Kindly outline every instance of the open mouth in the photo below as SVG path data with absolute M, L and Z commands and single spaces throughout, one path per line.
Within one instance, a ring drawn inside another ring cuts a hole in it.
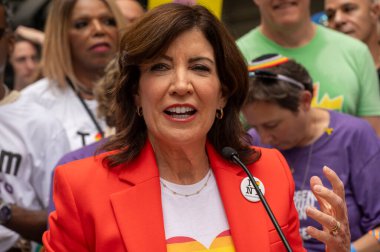
M 175 107 L 171 107 L 165 110 L 164 113 L 170 116 L 175 119 L 186 119 L 190 117 L 196 113 L 196 109 L 193 108 L 188 106 L 173 106 Z
M 281 2 L 274 5 L 273 7 L 275 10 L 284 9 L 289 8 L 287 7 L 292 7 L 297 6 L 297 3 L 294 1 L 289 1 L 285 2 Z

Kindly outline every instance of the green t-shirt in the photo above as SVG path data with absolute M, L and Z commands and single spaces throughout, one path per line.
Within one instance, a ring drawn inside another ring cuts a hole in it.
M 366 45 L 355 39 L 321 26 L 318 26 L 316 34 L 312 40 L 306 45 L 298 48 L 285 48 L 277 44 L 262 34 L 258 27 L 238 39 L 237 44 L 248 62 L 255 58 L 267 53 L 277 53 L 295 60 L 306 68 L 313 79 L 314 85 L 314 98 L 312 102 L 312 106 L 327 108 L 358 116 L 369 116 L 380 115 L 380 99 L 379 82 L 374 63 L 371 55 Z

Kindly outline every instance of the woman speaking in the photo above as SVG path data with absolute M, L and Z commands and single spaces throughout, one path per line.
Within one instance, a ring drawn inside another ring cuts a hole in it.
M 122 39 L 119 55 L 120 76 L 113 91 L 117 134 L 111 138 L 106 147 L 110 151 L 90 158 L 72 162 L 57 168 L 55 175 L 54 198 L 56 209 L 50 216 L 50 230 L 44 234 L 43 240 L 47 251 L 204 251 L 285 251 L 285 247 L 260 202 L 253 197 L 250 183 L 242 168 L 222 157 L 222 150 L 226 145 L 236 150 L 257 181 L 293 251 L 304 251 L 299 233 L 298 215 L 293 203 L 294 185 L 290 171 L 284 159 L 278 151 L 251 147 L 239 119 L 239 113 L 248 89 L 248 77 L 245 63 L 233 39 L 219 21 L 205 7 L 168 4 L 154 9 L 128 28 Z M 326 199 L 334 207 L 345 209 L 341 195 L 333 194 L 321 185 L 318 197 Z M 345 224 L 339 230 L 327 246 L 334 246 L 345 232 Z M 339 179 L 330 171 L 328 178 L 338 187 Z M 318 211 L 317 221 L 325 221 L 328 216 Z M 314 230 L 311 235 L 316 236 L 330 232 Z

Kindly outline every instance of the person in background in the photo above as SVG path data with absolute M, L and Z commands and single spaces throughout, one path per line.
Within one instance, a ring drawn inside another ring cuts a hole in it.
M 127 23 L 131 23 L 144 14 L 145 10 L 137 0 L 114 0 L 120 11 Z M 36 44 L 42 46 L 45 39 L 45 37 L 44 32 L 41 31 L 31 27 L 21 26 L 20 24 L 15 31 L 16 34 L 29 40 Z
M 62 122 L 70 141 L 71 151 L 98 140 L 102 137 L 105 125 L 103 121 L 97 119 L 95 115 L 97 104 L 94 98 L 93 89 L 94 85 L 104 74 L 105 67 L 115 55 L 118 46 L 119 36 L 125 25 L 125 21 L 112 0 L 75 0 L 67 1 L 53 0 L 46 23 L 45 36 L 42 59 L 43 71 L 45 78 L 29 86 L 23 90 L 24 94 L 50 111 Z
M 105 74 L 94 87 L 94 95 L 98 103 L 97 114 L 98 118 L 105 120 L 106 125 L 104 131 L 104 139 L 101 140 L 88 145 L 68 153 L 63 156 L 58 163 L 57 166 L 76 160 L 96 155 L 95 153 L 100 150 L 102 146 L 115 131 L 114 124 L 114 116 L 110 108 L 111 104 L 111 92 L 115 84 L 119 74 L 119 70 L 116 58 L 116 56 L 108 65 L 105 70 Z M 141 6 L 136 0 L 119 0 L 115 3 L 124 3 L 119 5 L 120 8 L 127 8 L 131 6 L 130 10 L 125 12 L 124 16 L 130 24 L 137 20 L 144 12 Z M 53 200 L 52 199 L 52 189 L 51 191 L 49 205 L 49 213 L 55 209 Z
M 0 0 L 0 140 L 0 251 L 28 251 L 31 247 L 30 240 L 41 242 L 42 234 L 46 227 L 47 221 L 47 214 L 46 209 L 48 205 L 49 193 L 52 169 L 60 157 L 69 150 L 69 144 L 64 130 L 59 122 L 41 106 L 30 102 L 27 98 L 15 90 L 10 91 L 4 84 L 5 73 L 4 71 L 8 56 L 12 50 L 14 39 L 10 25 L 10 16 L 9 9 L 4 0 Z
M 22 37 L 16 36 L 14 46 L 9 58 L 9 62 L 11 66 L 13 74 L 13 84 L 12 86 L 14 90 L 21 90 L 30 84 L 38 80 L 41 76 L 41 71 L 39 62 L 40 58 L 38 45 Z
M 56 169 L 54 183 L 54 200 L 56 209 L 49 217 L 50 228 L 43 236 L 46 251 L 126 251 L 131 252 L 158 251 L 194 251 L 213 249 L 228 251 L 285 251 L 284 246 L 260 203 L 246 200 L 255 193 L 248 190 L 250 186 L 242 169 L 221 154 L 225 145 L 234 148 L 251 171 L 265 186 L 265 195 L 285 234 L 294 251 L 304 251 L 298 230 L 299 226 L 293 200 L 294 186 L 290 171 L 285 161 L 278 151 L 249 146 L 247 136 L 238 117 L 248 89 L 248 78 L 245 63 L 233 39 L 221 22 L 204 7 L 171 3 L 162 5 L 148 12 L 144 16 L 128 27 L 122 38 L 119 54 L 120 75 L 112 93 L 112 108 L 117 132 L 105 146 L 106 152 L 96 156 L 68 163 Z M 325 241 L 331 251 L 346 251 L 349 246 L 349 235 L 342 183 L 332 170 L 325 168 L 326 175 L 333 184 L 336 191 L 332 192 L 323 186 L 316 177 L 312 181 L 316 194 L 338 214 L 334 217 L 326 212 L 310 209 L 310 215 L 325 226 L 326 230 L 309 229 L 311 235 Z
M 314 80 L 314 97 L 311 106 L 331 109 L 357 116 L 367 120 L 372 126 L 380 137 L 380 98 L 379 83 L 375 66 L 370 53 L 366 45 L 359 41 L 327 28 L 320 25 L 313 24 L 310 17 L 310 0 L 280 1 L 254 0 L 260 11 L 261 17 L 261 25 L 239 38 L 237 43 L 247 61 L 267 53 L 277 53 L 294 59 L 306 68 Z
M 380 203 L 378 195 L 375 189 L 380 183 L 380 176 L 378 172 L 378 166 L 380 162 L 380 142 L 371 126 L 365 121 L 352 116 L 329 110 L 311 107 L 313 92 L 312 79 L 304 67 L 289 58 L 278 55 L 263 55 L 249 64 L 250 83 L 247 100 L 242 110 L 247 122 L 252 128 L 249 132 L 252 137 L 252 144 L 279 149 L 289 164 L 295 183 L 295 195 L 294 199 L 301 225 L 300 232 L 303 239 L 305 248 L 309 251 L 325 251 L 324 245 L 307 234 L 306 227 L 318 224 L 306 215 L 308 208 L 326 208 L 323 204 L 319 206 L 308 182 L 312 176 L 322 176 L 321 166 L 326 165 L 332 168 L 342 180 L 345 186 L 345 198 L 347 205 L 352 244 L 351 251 L 365 252 L 374 251 L 380 251 L 379 235 L 380 225 Z M 327 180 L 322 177 L 322 183 L 331 189 Z
M 118 5 L 121 12 L 125 19 L 126 19 L 127 23 L 131 23 L 135 21 L 137 19 L 141 17 L 144 13 L 145 12 L 143 8 L 140 3 L 136 0 L 115 0 L 115 3 Z
M 325 0 L 325 10 L 327 18 L 327 26 L 331 28 L 360 40 L 368 46 L 378 71 L 380 77 L 380 53 L 379 36 L 377 32 L 378 21 L 380 13 L 380 9 L 376 0 Z

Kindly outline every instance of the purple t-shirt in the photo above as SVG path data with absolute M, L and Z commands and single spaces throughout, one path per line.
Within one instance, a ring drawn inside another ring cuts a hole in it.
M 63 156 L 58 162 L 56 166 L 57 167 L 61 165 L 63 165 L 72 161 L 78 160 L 93 156 L 97 153 L 98 149 L 104 144 L 105 144 L 108 138 L 104 138 L 99 141 L 83 147 L 74 151 L 68 153 Z M 53 199 L 53 192 L 52 187 L 53 189 L 53 183 L 52 183 L 50 191 L 49 205 L 48 208 L 48 214 L 55 210 L 55 207 Z M 52 178 L 54 174 L 54 170 L 52 176 Z M 53 182 L 53 177 L 52 180 Z
M 320 177 L 324 185 L 331 188 L 331 186 L 327 179 L 323 176 L 322 167 L 326 165 L 335 171 L 344 184 L 345 188 L 345 196 L 348 210 L 348 214 L 352 241 L 356 240 L 365 234 L 370 230 L 380 225 L 380 198 L 378 192 L 378 188 L 380 184 L 380 140 L 370 125 L 364 120 L 348 115 L 333 111 L 329 111 L 330 115 L 330 123 L 324 134 L 314 143 L 310 146 L 281 151 L 292 170 L 296 189 L 294 197 L 294 201 L 299 215 L 300 225 L 300 232 L 303 239 L 305 248 L 309 251 L 325 251 L 324 244 L 308 236 L 306 232 L 306 227 L 310 225 L 321 228 L 319 224 L 313 220 L 307 217 L 305 211 L 306 207 L 311 206 L 320 209 L 318 203 L 311 191 L 309 181 L 311 177 L 315 175 Z M 252 138 L 252 145 L 263 146 L 257 133 L 253 128 L 248 131 Z

